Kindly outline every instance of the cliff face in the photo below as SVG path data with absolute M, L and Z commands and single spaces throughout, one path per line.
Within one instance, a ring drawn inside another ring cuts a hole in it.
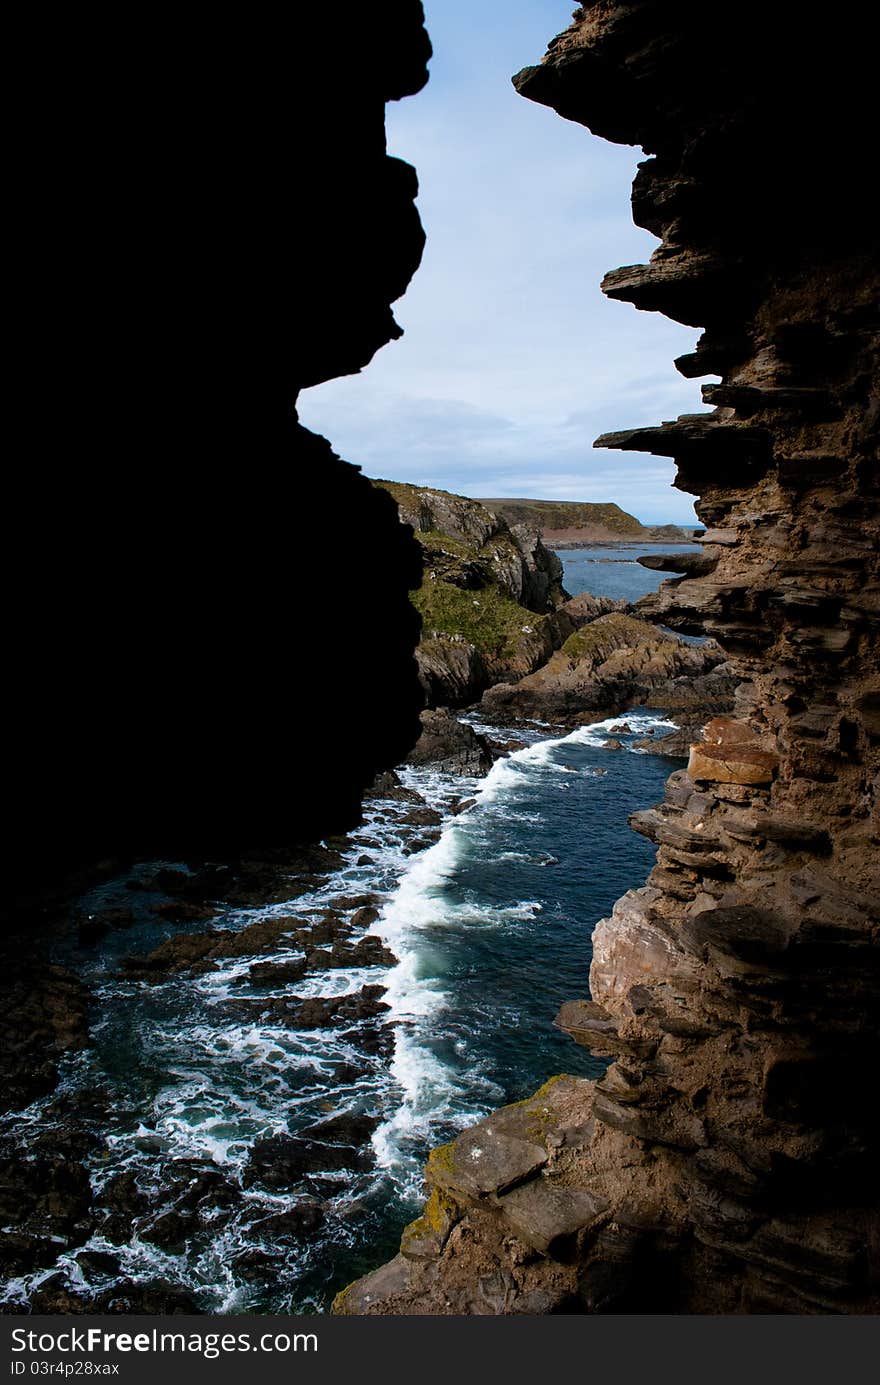
M 567 602 L 561 583 L 563 566 L 557 556 L 545 548 L 538 535 L 523 525 L 512 525 L 477 501 L 437 489 L 377 480 L 376 486 L 395 500 L 401 523 L 412 527 L 423 559 L 422 582 L 411 598 L 422 619 L 422 636 L 416 655 L 427 706 L 465 706 L 477 700 L 485 688 L 501 679 L 517 679 L 540 665 L 587 616 L 577 603 Z
M 222 853 L 317 837 L 355 822 L 362 789 L 379 769 L 399 761 L 417 737 L 420 696 L 413 655 L 419 629 L 406 592 L 420 577 L 419 550 L 398 524 L 394 504 L 295 422 L 297 389 L 364 366 L 379 346 L 400 334 L 389 305 L 402 293 L 422 254 L 414 171 L 385 153 L 384 104 L 421 88 L 430 51 L 419 0 L 389 0 L 378 13 L 322 16 L 289 7 L 268 21 L 176 19 L 173 35 L 140 17 L 114 31 L 126 63 L 106 65 L 84 24 L 59 45 L 56 102 L 75 72 L 75 89 L 46 141 L 53 238 L 39 269 L 47 298 L 29 314 L 40 327 L 29 381 L 35 396 L 26 431 L 34 454 L 13 467 L 6 500 L 14 521 L 4 549 L 6 688 L 4 772 L 15 823 L 7 837 L 6 889 L 26 897 L 69 871 L 115 855 Z M 370 614 L 347 628 L 346 667 L 358 671 L 353 685 L 338 678 L 338 627 L 356 587 Z M 308 516 L 332 509 L 338 525 L 332 556 Z M 50 79 L 54 59 L 47 39 L 37 86 Z M 66 197 L 77 215 L 58 219 Z
M 558 1080 L 525 1106 L 498 1112 L 431 1160 L 427 1216 L 405 1236 L 401 1257 L 347 1293 L 339 1311 L 514 1313 L 555 1312 L 854 1313 L 878 1310 L 877 1110 L 871 1095 L 880 1054 L 878 990 L 880 684 L 878 680 L 878 290 L 869 180 L 873 143 L 870 17 L 850 8 L 839 23 L 748 3 L 714 21 L 700 5 L 602 0 L 582 7 L 542 63 L 515 78 L 519 91 L 610 139 L 642 145 L 653 157 L 640 166 L 633 193 L 634 218 L 663 239 L 648 265 L 614 270 L 603 284 L 609 295 L 705 328 L 696 351 L 676 363 L 685 376 L 720 375 L 703 393 L 714 411 L 601 439 L 602 444 L 671 456 L 706 528 L 703 561 L 661 590 L 653 609 L 668 625 L 716 636 L 743 679 L 735 715 L 712 721 L 658 808 L 635 815 L 634 826 L 658 844 L 657 864 L 645 886 L 626 895 L 594 930 L 589 999 L 565 1006 L 558 1023 L 612 1064 L 599 1084 Z

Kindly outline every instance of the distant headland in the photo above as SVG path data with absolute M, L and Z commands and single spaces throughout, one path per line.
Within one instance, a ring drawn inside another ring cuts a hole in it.
M 614 503 L 603 503 L 515 498 L 481 498 L 481 503 L 512 525 L 522 524 L 537 532 L 546 546 L 553 548 L 579 547 L 585 545 L 628 542 L 653 543 L 687 542 L 703 530 L 701 526 L 681 526 L 673 524 L 647 526 Z

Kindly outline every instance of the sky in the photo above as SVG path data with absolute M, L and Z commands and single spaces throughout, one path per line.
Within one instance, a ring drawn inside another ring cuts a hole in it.
M 632 224 L 629 197 L 640 150 L 608 143 L 514 92 L 511 74 L 541 60 L 548 41 L 571 21 L 572 0 L 425 0 L 426 17 L 434 48 L 430 83 L 420 94 L 387 106 L 388 152 L 415 165 L 420 180 L 419 210 L 428 238 L 422 266 L 394 310 L 405 336 L 381 350 L 363 372 L 303 392 L 298 410 L 304 425 L 330 438 L 337 452 L 372 476 L 437 487 L 478 498 L 510 496 L 616 502 L 646 523 L 694 522 L 691 497 L 670 488 L 675 469 L 668 459 L 592 448 L 594 438 L 604 432 L 649 424 L 702 410 L 699 385 L 678 375 L 672 358 L 693 349 L 698 331 L 603 297 L 598 284 L 609 269 L 646 261 L 657 239 Z

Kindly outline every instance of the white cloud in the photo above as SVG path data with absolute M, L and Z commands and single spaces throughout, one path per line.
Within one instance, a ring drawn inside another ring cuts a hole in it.
M 661 460 L 592 450 L 593 439 L 601 432 L 659 421 L 701 408 L 698 386 L 676 374 L 672 357 L 693 348 L 695 331 L 605 299 L 597 286 L 607 269 L 647 259 L 656 241 L 630 221 L 629 188 L 640 151 L 610 145 L 515 94 L 509 80 L 516 68 L 538 60 L 549 37 L 568 23 L 569 4 L 548 0 L 430 0 L 426 7 L 436 52 L 430 85 L 418 96 L 389 107 L 389 148 L 417 166 L 421 184 L 420 209 L 429 237 L 423 265 L 395 312 L 407 334 L 380 353 L 362 375 L 330 382 L 301 396 L 302 422 L 330 437 L 337 451 L 372 474 L 445 487 L 473 495 L 527 495 L 617 501 L 644 520 L 692 519 L 689 498 L 670 488 L 673 466 Z

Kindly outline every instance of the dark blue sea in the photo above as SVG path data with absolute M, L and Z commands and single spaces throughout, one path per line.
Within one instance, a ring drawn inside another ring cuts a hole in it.
M 133 1226 L 120 1243 L 98 1230 L 86 1244 L 60 1250 L 55 1263 L 7 1286 L 7 1301 L 24 1305 L 34 1287 L 61 1270 L 75 1292 L 106 1289 L 117 1279 L 182 1287 L 208 1312 L 323 1312 L 340 1286 L 394 1254 L 401 1229 L 420 1210 L 421 1168 L 430 1149 L 500 1103 L 521 1099 L 559 1071 L 597 1076 L 603 1067 L 553 1026 L 561 1003 L 588 994 L 591 930 L 623 892 L 645 880 L 654 848 L 627 828 L 627 814 L 658 801 L 673 763 L 633 747 L 640 734 L 670 726 L 660 714 L 637 709 L 626 714 L 621 750 L 605 748 L 617 717 L 563 735 L 541 724 L 511 733 L 523 744 L 480 781 L 404 767 L 400 777 L 445 817 L 437 841 L 426 850 L 405 854 L 417 830 L 402 821 L 411 805 L 392 800 L 373 801 L 346 846 L 344 867 L 311 895 L 260 909 L 219 908 L 211 926 L 236 929 L 276 914 L 310 920 L 358 895 L 376 894 L 379 918 L 370 925 L 398 957 L 397 966 L 315 971 L 288 989 L 300 997 L 342 995 L 376 983 L 385 986 L 394 1048 L 384 1056 L 363 1046 L 356 1026 L 297 1031 L 258 1011 L 245 1021 L 228 1001 L 273 994 L 249 986 L 248 967 L 268 955 L 232 959 L 202 976 L 177 975 L 154 985 L 120 978 L 120 956 L 149 951 L 176 929 L 144 912 L 123 935 L 85 953 L 62 948 L 57 959 L 79 971 L 95 993 L 92 1046 L 65 1063 L 60 1106 L 68 1111 L 96 1091 L 108 1098 L 112 1115 L 99 1131 L 107 1143 L 85 1158 L 98 1200 L 120 1172 L 132 1174 L 157 1211 L 173 1204 L 173 1190 L 188 1169 L 222 1174 L 227 1190 L 214 1207 L 209 1197 L 182 1246 L 159 1247 Z M 377 1116 L 368 1169 L 342 1175 L 317 1172 L 291 1188 L 269 1190 L 243 1180 L 253 1142 L 263 1135 L 292 1133 L 343 1111 Z M 633 596 L 632 584 L 661 579 L 629 562 L 594 563 L 569 550 L 562 553 L 569 591 L 587 588 L 604 594 Z M 310 1237 L 286 1240 L 260 1226 L 306 1197 L 321 1205 L 325 1223 Z M 14 1123 L 21 1138 L 31 1140 L 59 1122 L 58 1096 L 37 1103 Z M 99 909 L 122 899 L 124 881 L 103 886 L 83 904 Z M 462 798 L 474 798 L 473 807 L 453 815 Z M 275 960 L 290 960 L 290 948 L 279 947 Z
M 673 574 L 659 573 L 643 567 L 637 561 L 639 557 L 662 553 L 693 553 L 702 551 L 696 544 L 631 544 L 555 550 L 562 561 L 564 569 L 563 584 L 572 597 L 588 590 L 594 596 L 606 596 L 633 602 L 645 595 L 656 590 L 661 580 Z

